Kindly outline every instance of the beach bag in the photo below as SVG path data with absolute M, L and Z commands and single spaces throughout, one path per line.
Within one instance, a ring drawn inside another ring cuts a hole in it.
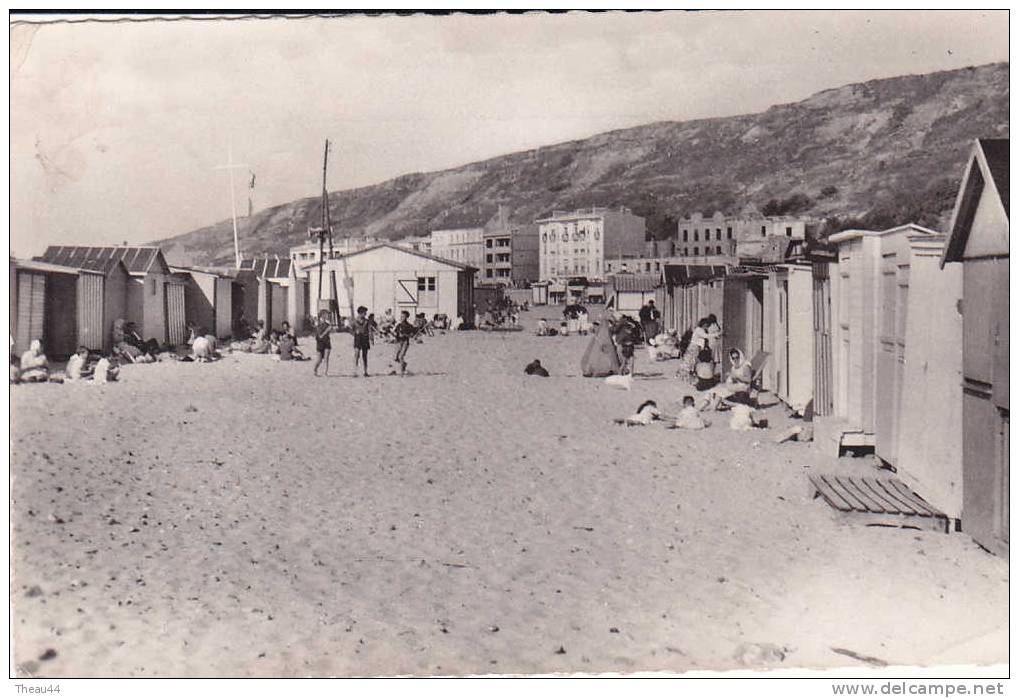
M 611 331 L 608 322 L 602 322 L 597 333 L 593 336 L 581 359 L 581 373 L 586 377 L 604 377 L 619 373 L 621 368 L 616 349 L 611 337 Z

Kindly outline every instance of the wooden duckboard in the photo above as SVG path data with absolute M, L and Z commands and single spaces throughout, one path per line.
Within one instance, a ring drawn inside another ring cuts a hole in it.
M 924 500 L 898 479 L 827 474 L 811 474 L 809 477 L 813 498 L 821 497 L 829 506 L 845 515 L 872 525 L 910 527 L 947 532 L 951 531 L 949 518 Z

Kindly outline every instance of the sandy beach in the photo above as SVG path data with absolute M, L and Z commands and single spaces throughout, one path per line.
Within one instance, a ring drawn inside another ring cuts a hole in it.
M 721 415 L 703 432 L 614 426 L 647 398 L 671 405 L 689 390 L 671 377 L 677 364 L 638 358 L 640 376 L 629 393 L 580 376 L 579 362 L 588 337 L 535 337 L 529 329 L 553 308 L 524 313 L 528 331 L 519 333 L 449 332 L 410 346 L 408 377 L 384 375 L 393 347 L 376 345 L 370 379 L 354 377 L 350 335 L 334 335 L 330 376 L 315 379 L 309 362 L 280 363 L 263 356 L 232 354 L 213 364 L 179 363 L 128 366 L 112 385 L 21 385 L 12 387 L 12 600 L 14 652 L 19 672 L 36 676 L 329 676 L 581 672 L 997 663 L 1007 661 L 1008 566 L 961 534 L 852 525 L 810 495 L 807 474 L 819 469 L 872 473 L 871 458 L 837 460 L 804 443 L 773 444 L 771 436 L 790 421 L 781 405 L 765 410 L 769 431 L 731 432 Z M 538 357 L 552 375 L 546 379 L 524 376 L 523 366 Z

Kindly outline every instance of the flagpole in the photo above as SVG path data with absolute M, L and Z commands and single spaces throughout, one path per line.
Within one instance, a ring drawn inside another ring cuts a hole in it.
M 234 168 L 228 168 L 230 183 L 231 204 L 232 216 L 233 235 L 235 251 L 235 264 L 238 269 L 241 267 L 241 258 L 239 248 L 239 241 L 235 197 Z M 228 162 L 232 163 L 232 143 L 229 147 Z
M 232 221 L 235 255 L 235 264 L 238 269 L 241 267 L 241 256 L 239 248 L 239 240 L 237 222 L 234 173 L 234 169 L 241 167 L 247 167 L 247 165 L 234 163 L 232 159 L 232 137 L 228 142 L 228 161 L 225 165 L 219 166 L 213 169 L 219 170 L 226 169 L 229 175 Z

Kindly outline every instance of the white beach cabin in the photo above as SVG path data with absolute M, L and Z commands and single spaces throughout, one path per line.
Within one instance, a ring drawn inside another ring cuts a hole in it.
M 320 272 L 323 276 L 321 287 L 323 300 L 332 298 L 331 274 L 335 274 L 338 306 L 341 315 L 348 316 L 362 304 L 378 317 L 389 308 L 397 314 L 406 309 L 410 314 L 423 313 L 430 319 L 436 314 L 446 314 L 451 320 L 457 317 L 473 318 L 474 304 L 474 278 L 477 268 L 386 243 L 360 250 L 339 258 L 325 261 L 321 267 L 316 263 L 306 266 L 311 299 L 308 306 L 318 308 L 317 298 Z

